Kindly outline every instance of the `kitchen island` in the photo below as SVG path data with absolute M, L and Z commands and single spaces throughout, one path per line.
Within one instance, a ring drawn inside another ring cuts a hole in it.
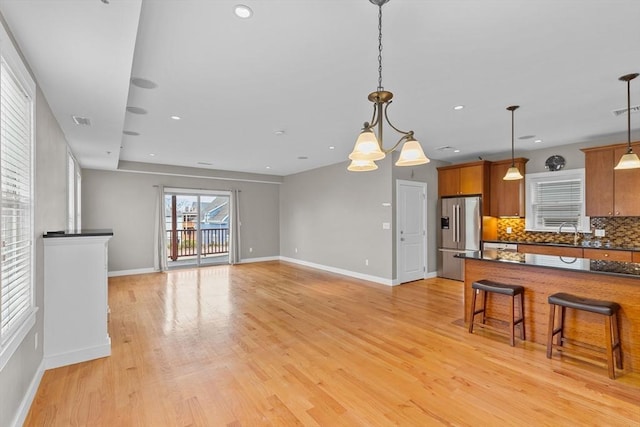
M 526 339 L 546 346 L 549 311 L 548 296 L 557 292 L 564 292 L 584 297 L 618 302 L 621 307 L 619 318 L 624 365 L 624 372 L 640 372 L 640 263 L 592 260 L 580 258 L 529 254 L 496 250 L 487 250 L 458 255 L 465 260 L 464 319 L 468 326 L 473 282 L 484 279 L 525 286 L 525 311 Z M 602 346 L 604 342 L 604 321 L 601 316 L 581 311 L 567 310 L 565 329 L 568 336 L 590 344 Z M 509 318 L 507 298 L 489 298 L 488 316 L 503 319 Z

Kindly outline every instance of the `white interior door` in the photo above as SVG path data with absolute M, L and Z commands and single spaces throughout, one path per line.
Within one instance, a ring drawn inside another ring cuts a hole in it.
M 425 207 L 427 187 L 425 183 L 397 180 L 396 187 L 397 227 L 397 274 L 399 283 L 423 279 L 426 271 L 426 211 Z

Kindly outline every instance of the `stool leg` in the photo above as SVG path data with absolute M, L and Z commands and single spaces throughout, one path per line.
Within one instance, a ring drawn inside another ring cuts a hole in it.
M 485 324 L 486 322 L 486 316 L 487 300 L 487 296 L 488 292 L 485 290 L 480 292 L 482 292 L 482 319 L 481 317 L 482 324 Z
M 510 344 L 512 347 L 515 345 L 515 341 L 514 337 L 515 333 L 515 313 L 514 304 L 515 298 L 513 295 L 510 299 L 510 309 L 511 313 L 510 330 Z
M 612 331 L 611 327 L 612 327 L 611 316 L 605 316 L 605 332 L 606 346 L 607 366 L 608 370 L 609 378 L 615 379 L 615 371 L 613 357 Z
M 473 295 L 471 302 L 471 306 L 469 318 L 469 333 L 473 332 L 474 319 L 475 315 L 476 300 L 477 292 L 479 292 L 475 289 L 472 289 Z
M 555 304 L 549 304 L 550 308 L 548 324 L 547 345 L 547 351 L 546 356 L 550 359 L 552 355 L 552 349 L 554 332 L 555 324 L 555 314 L 556 308 Z
M 616 365 L 618 369 L 623 369 L 622 355 L 620 338 L 618 318 L 617 313 L 614 313 L 612 317 L 612 331 L 614 343 L 614 352 L 616 361 Z
M 525 328 L 524 304 L 524 303 L 524 292 L 520 294 L 520 312 L 521 324 L 520 322 L 521 328 L 521 339 L 524 340 L 526 339 Z
M 564 323 L 566 311 L 566 307 L 562 306 L 560 306 L 560 314 L 559 323 L 558 327 L 559 329 L 557 333 L 556 342 L 557 346 L 563 346 Z

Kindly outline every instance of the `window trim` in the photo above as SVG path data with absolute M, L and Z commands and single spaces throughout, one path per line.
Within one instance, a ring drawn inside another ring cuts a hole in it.
M 541 182 L 551 182 L 580 179 L 582 186 L 582 200 L 581 213 L 579 219 L 578 232 L 590 232 L 590 218 L 586 216 L 585 205 L 585 169 L 583 168 L 564 170 L 526 174 L 526 198 L 525 202 L 526 206 L 525 227 L 525 231 L 538 232 L 558 232 L 557 228 L 547 227 L 545 228 L 535 227 L 533 209 L 533 196 L 535 193 L 531 187 Z M 574 231 L 572 227 L 565 227 L 562 231 L 572 232 Z
M 35 304 L 35 263 L 35 185 L 35 118 L 36 84 L 18 52 L 13 44 L 4 24 L 0 24 L 0 55 L 30 100 L 30 143 L 31 147 L 30 160 L 31 165 L 30 178 L 30 191 L 31 207 L 30 224 L 31 230 L 30 261 L 30 284 L 31 288 L 30 307 L 22 317 L 21 322 L 9 331 L 8 335 L 0 338 L 0 372 L 4 368 L 36 323 L 36 315 L 38 308 Z

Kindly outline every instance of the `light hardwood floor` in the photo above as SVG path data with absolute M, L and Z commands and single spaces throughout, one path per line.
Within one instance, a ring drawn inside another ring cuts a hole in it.
M 444 279 L 428 279 L 392 288 L 281 262 L 269 262 L 113 278 L 109 282 L 111 357 L 46 371 L 25 425 L 66 426 L 76 425 L 99 426 L 388 426 L 470 425 L 640 426 L 640 376 L 626 373 L 610 381 L 604 367 L 564 358 L 546 359 L 544 346 L 518 341 L 515 348 L 509 346 L 507 337 L 480 330 L 470 335 L 462 323 L 463 283 Z

